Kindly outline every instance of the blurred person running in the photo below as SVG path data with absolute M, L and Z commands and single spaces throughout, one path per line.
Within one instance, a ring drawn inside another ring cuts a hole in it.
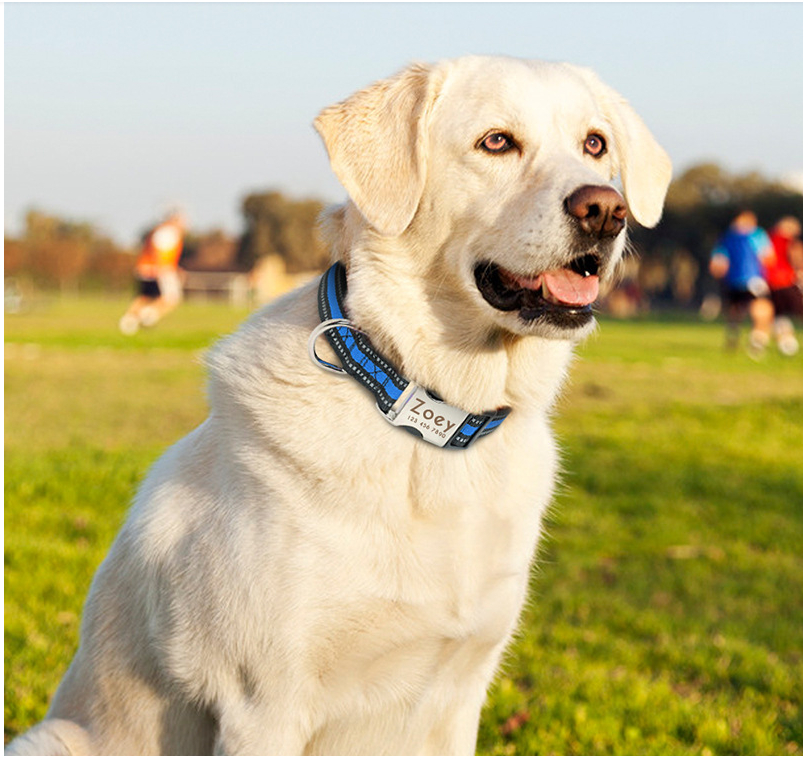
M 179 304 L 182 297 L 182 288 L 178 265 L 183 247 L 186 222 L 183 214 L 174 211 L 162 222 L 157 225 L 146 237 L 136 263 L 135 276 L 137 283 L 137 295 L 119 322 L 120 331 L 127 335 L 132 335 L 138 331 L 141 326 L 149 327 L 154 325 Z
M 769 233 L 774 252 L 764 260 L 764 270 L 775 310 L 774 332 L 779 351 L 784 355 L 793 356 L 799 351 L 799 344 L 795 334 L 793 318 L 803 319 L 803 243 L 800 238 L 801 234 L 801 225 L 797 218 L 789 215 L 780 219 Z
M 723 302 L 726 320 L 726 346 L 731 349 L 737 347 L 740 323 L 748 312 L 752 326 L 748 342 L 748 354 L 754 358 L 760 357 L 764 352 L 771 338 L 774 313 L 769 287 L 763 274 L 763 261 L 773 253 L 772 243 L 766 232 L 758 226 L 756 214 L 749 210 L 742 210 L 734 218 L 725 234 L 720 238 L 712 252 L 709 268 L 712 275 L 721 281 Z

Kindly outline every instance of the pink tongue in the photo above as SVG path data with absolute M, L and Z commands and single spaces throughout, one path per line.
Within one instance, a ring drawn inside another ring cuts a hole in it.
M 584 276 L 568 269 L 559 269 L 542 274 L 549 293 L 562 304 L 574 306 L 583 306 L 591 304 L 597 299 L 599 292 L 599 278 L 595 275 Z

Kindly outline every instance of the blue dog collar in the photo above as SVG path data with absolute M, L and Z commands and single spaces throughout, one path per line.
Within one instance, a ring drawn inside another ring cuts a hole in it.
M 342 263 L 337 262 L 322 276 L 319 288 L 318 307 L 322 323 L 312 331 L 308 343 L 309 353 L 313 362 L 323 369 L 351 376 L 373 393 L 381 416 L 389 422 L 439 447 L 463 449 L 469 447 L 474 441 L 493 432 L 504 420 L 511 411 L 507 407 L 480 414 L 471 414 L 445 403 L 434 393 L 404 378 L 387 359 L 374 349 L 367 336 L 349 321 L 344 312 L 344 303 L 347 290 L 346 270 Z M 342 367 L 323 361 L 315 351 L 315 343 L 324 334 L 341 361 Z

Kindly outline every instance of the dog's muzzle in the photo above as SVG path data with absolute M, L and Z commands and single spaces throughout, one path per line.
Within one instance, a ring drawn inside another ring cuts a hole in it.
M 593 318 L 592 305 L 599 295 L 599 258 L 592 253 L 577 258 L 564 268 L 554 269 L 532 276 L 524 276 L 511 272 L 492 262 L 484 262 L 477 265 L 474 270 L 475 281 L 479 291 L 487 303 L 495 309 L 505 312 L 516 311 L 523 322 L 530 324 L 539 320 L 562 329 L 574 329 L 587 325 Z

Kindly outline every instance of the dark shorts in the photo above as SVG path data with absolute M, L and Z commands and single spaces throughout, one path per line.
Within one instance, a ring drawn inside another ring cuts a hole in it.
M 161 294 L 158 282 L 157 280 L 147 279 L 140 279 L 138 282 L 138 295 L 145 297 L 155 299 L 159 298 Z
M 745 308 L 757 297 L 747 290 L 735 289 L 727 286 L 723 286 L 722 291 L 722 299 L 725 304 L 736 307 Z
M 792 286 L 786 288 L 772 291 L 771 295 L 777 316 L 786 316 L 790 317 L 795 316 L 803 318 L 803 294 L 797 286 Z

